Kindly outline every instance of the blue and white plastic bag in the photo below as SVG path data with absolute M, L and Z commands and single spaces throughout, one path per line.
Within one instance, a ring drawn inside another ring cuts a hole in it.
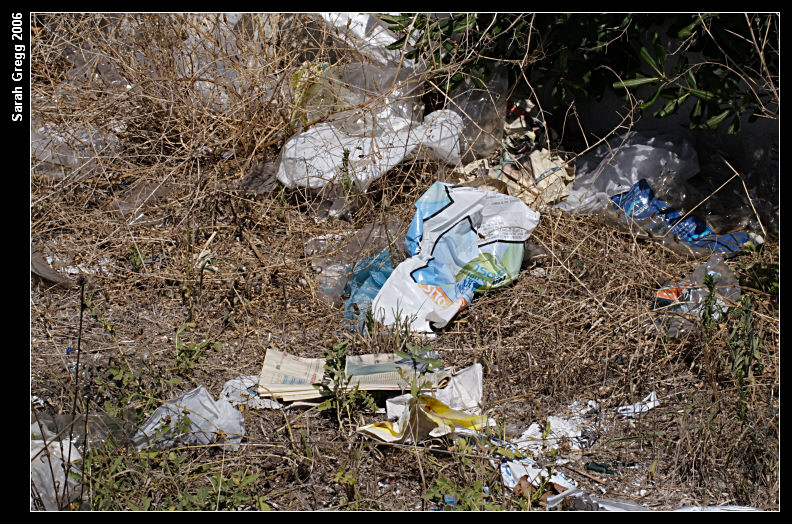
M 388 326 L 398 323 L 409 326 L 413 332 L 429 333 L 446 325 L 457 313 L 471 302 L 475 293 L 508 285 L 517 278 L 523 259 L 524 243 L 538 224 L 539 213 L 532 210 L 517 198 L 492 191 L 437 182 L 415 203 L 416 213 L 406 235 L 405 242 L 409 258 L 398 265 L 378 293 L 371 306 L 374 318 Z

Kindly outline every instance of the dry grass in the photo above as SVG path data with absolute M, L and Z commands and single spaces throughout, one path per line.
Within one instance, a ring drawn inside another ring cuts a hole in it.
M 339 340 L 350 340 L 352 352 L 389 351 L 386 341 L 357 339 L 341 327 L 343 311 L 317 300 L 310 258 L 303 255 L 306 240 L 325 233 L 349 231 L 390 216 L 410 220 L 414 202 L 445 168 L 428 159 L 406 162 L 371 186 L 349 221 L 315 218 L 316 196 L 299 190 L 243 191 L 239 182 L 260 162 L 273 159 L 291 130 L 287 76 L 304 60 L 356 59 L 306 17 L 258 16 L 243 19 L 243 30 L 226 50 L 212 45 L 218 21 L 211 17 L 152 15 L 102 17 L 95 15 L 48 15 L 40 17 L 32 49 L 33 119 L 85 142 L 111 132 L 118 140 L 79 149 L 75 165 L 34 160 L 31 178 L 31 240 L 63 265 L 105 269 L 88 274 L 84 326 L 79 334 L 80 295 L 77 288 L 63 289 L 33 278 L 31 286 L 31 394 L 45 400 L 44 413 L 70 413 L 75 390 L 79 392 L 79 412 L 112 413 L 140 425 L 158 404 L 202 383 L 217 397 L 225 380 L 258 373 L 268 347 L 315 358 Z M 748 386 L 740 387 L 728 365 L 728 335 L 736 320 L 721 324 L 710 338 L 697 333 L 681 340 L 666 340 L 651 310 L 655 290 L 693 270 L 698 263 L 638 239 L 592 217 L 547 212 L 531 237 L 551 254 L 539 272 L 527 267 L 513 286 L 481 296 L 430 343 L 448 365 L 483 364 L 485 410 L 515 432 L 560 411 L 573 401 L 595 399 L 607 408 L 634 403 L 655 390 L 662 404 L 638 421 L 612 421 L 586 455 L 561 470 L 591 492 L 667 510 L 685 505 L 737 504 L 779 509 L 779 332 L 776 297 L 753 289 L 754 331 L 760 335 L 762 363 Z M 432 449 L 381 445 L 346 431 L 318 411 L 245 411 L 246 442 L 236 454 L 214 446 L 175 450 L 181 459 L 146 460 L 124 449 L 127 470 L 109 476 L 111 463 L 99 461 L 89 475 L 88 499 L 93 508 L 174 507 L 182 500 L 190 509 L 216 509 L 227 503 L 216 496 L 212 507 L 188 501 L 214 474 L 260 474 L 254 483 L 238 490 L 281 510 L 354 509 L 410 510 L 432 506 L 420 497 L 437 477 L 497 484 L 497 470 L 462 465 L 451 444 L 435 442 Z M 188 323 L 195 325 L 181 337 L 197 342 L 207 337 L 223 347 L 189 370 L 177 364 L 176 330 Z M 188 35 L 199 35 L 204 48 L 195 55 L 223 63 L 233 75 L 213 78 L 214 66 L 186 71 L 177 58 Z M 581 474 L 590 461 L 620 464 L 614 475 Z M 76 347 L 80 335 L 82 372 L 78 383 L 65 348 Z M 771 241 L 755 260 L 777 264 L 779 246 Z M 120 367 L 140 373 L 129 385 L 110 379 Z M 753 259 L 746 255 L 729 263 L 743 277 Z M 521 507 L 500 493 L 493 501 L 513 509 Z M 377 416 L 358 412 L 358 422 L 378 420 Z M 238 508 L 258 507 L 254 498 L 236 504 Z M 741 391 L 747 408 L 737 417 Z M 179 384 L 164 385 L 162 379 L 181 377 Z M 204 250 L 212 260 L 201 265 Z

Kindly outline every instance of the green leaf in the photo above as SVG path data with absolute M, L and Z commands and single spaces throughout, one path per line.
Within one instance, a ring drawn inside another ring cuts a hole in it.
M 470 15 L 466 15 L 460 20 L 455 23 L 453 27 L 453 32 L 456 33 L 467 30 L 469 28 L 474 25 L 476 21 L 477 15 L 474 14 Z
M 666 103 L 664 107 L 656 112 L 655 112 L 654 116 L 659 118 L 663 118 L 670 115 L 675 113 L 689 95 L 686 93 L 680 97 L 670 100 Z
M 739 132 L 741 123 L 740 120 L 740 115 L 736 114 L 733 118 L 729 126 L 728 130 L 728 134 L 736 134 Z
M 717 115 L 712 117 L 705 122 L 701 127 L 708 129 L 714 129 L 723 122 L 732 111 L 732 109 L 727 109 Z
M 703 105 L 701 99 L 698 99 L 692 111 L 690 116 L 692 121 L 698 121 L 703 114 Z
M 398 50 L 402 48 L 407 38 L 408 37 L 404 36 L 390 44 L 386 46 L 386 49 L 393 50 Z
M 659 81 L 661 79 L 658 77 L 644 77 L 640 78 L 636 78 L 624 81 L 615 82 L 612 85 L 614 89 L 622 88 L 624 89 L 637 87 Z
M 658 62 L 661 68 L 665 68 L 666 55 L 666 51 L 664 47 L 660 42 L 655 45 L 655 50 Z
M 387 13 L 380 13 L 375 15 L 380 19 L 388 23 L 397 25 L 401 25 L 403 22 L 405 17 L 404 16 L 385 14 Z
M 707 101 L 711 101 L 716 99 L 717 97 L 713 92 L 706 91 L 699 89 L 690 89 L 690 93 L 702 100 Z
M 651 55 L 648 50 L 645 46 L 641 46 L 640 50 L 639 52 L 641 56 L 658 74 L 662 75 L 663 73 L 658 66 L 654 59 Z
M 685 78 L 688 85 L 688 87 L 695 89 L 697 88 L 697 83 L 694 75 L 692 71 L 692 69 L 688 69 L 685 74 Z
M 697 15 L 695 21 L 682 29 L 677 33 L 677 37 L 684 39 L 688 38 L 692 33 L 694 28 L 701 23 L 701 18 Z
M 656 101 L 658 97 L 663 89 L 662 84 L 656 91 L 652 98 L 648 101 L 640 105 L 639 108 L 642 110 L 646 109 L 652 106 Z

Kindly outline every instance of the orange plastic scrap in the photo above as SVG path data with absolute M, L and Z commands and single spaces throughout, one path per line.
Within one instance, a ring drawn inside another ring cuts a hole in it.
M 687 290 L 691 285 L 691 282 L 684 281 L 675 286 L 669 286 L 659 289 L 656 294 L 657 302 L 657 306 L 667 306 L 680 303 L 680 302 L 684 301 L 684 297 Z

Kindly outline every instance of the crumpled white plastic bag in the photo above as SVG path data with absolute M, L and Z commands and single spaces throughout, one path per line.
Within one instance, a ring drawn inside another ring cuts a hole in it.
M 236 452 L 245 433 L 243 425 L 244 416 L 226 400 L 222 399 L 215 401 L 204 386 L 200 386 L 173 400 L 168 401 L 158 408 L 133 437 L 136 448 L 141 449 L 153 446 L 164 448 L 180 445 L 207 445 L 220 438 L 232 444 L 230 448 Z
M 415 124 L 407 118 L 394 117 L 376 121 L 379 129 L 369 130 L 363 135 L 351 135 L 330 123 L 320 123 L 290 138 L 283 147 L 280 166 L 277 173 L 278 180 L 288 188 L 301 187 L 320 188 L 332 182 L 342 183 L 342 176 L 346 175 L 364 192 L 371 183 L 402 161 L 414 155 L 420 147 L 436 159 L 453 165 L 460 161 L 460 138 L 462 130 L 462 118 L 450 110 L 440 110 L 427 115 L 423 124 Z
M 632 131 L 624 135 L 613 138 L 581 157 L 576 163 L 576 175 L 567 199 L 555 206 L 563 210 L 584 213 L 595 212 L 609 203 L 610 197 L 627 191 L 641 179 L 645 179 L 650 185 L 666 171 L 675 171 L 684 181 L 695 175 L 700 171 L 697 152 L 688 141 L 677 135 L 640 133 Z
M 66 469 L 73 473 L 80 474 L 80 470 L 74 464 L 81 461 L 82 457 L 77 447 L 68 439 L 59 439 L 43 424 L 31 421 L 30 466 L 31 480 L 39 499 L 47 511 L 56 511 L 64 508 L 73 500 L 80 496 L 80 483 L 71 476 L 66 477 Z M 64 482 L 68 482 L 68 488 L 64 493 Z M 69 460 L 71 465 L 67 469 L 67 464 Z M 47 445 L 45 450 L 45 440 Z

